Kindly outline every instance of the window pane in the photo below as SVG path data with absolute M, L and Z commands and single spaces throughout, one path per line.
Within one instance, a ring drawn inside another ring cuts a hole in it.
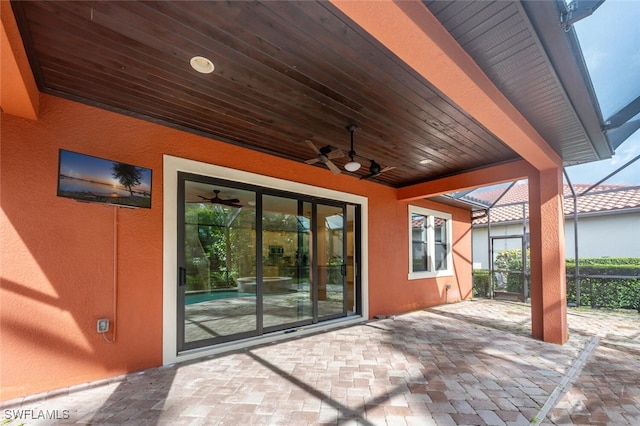
M 416 206 L 409 206 L 410 228 L 410 252 L 409 279 L 417 279 L 444 276 L 452 273 L 451 248 L 451 229 L 452 223 L 450 214 Z
M 434 217 L 434 228 L 435 262 L 435 268 L 437 271 L 442 270 L 447 270 L 448 267 L 447 262 L 447 252 L 448 248 L 447 233 L 447 220 L 439 217 Z
M 412 214 L 412 266 L 413 264 L 412 272 L 420 272 L 429 271 L 428 252 L 428 242 L 427 238 L 428 218 L 425 216 L 417 214 Z
M 286 324 L 313 319 L 313 301 L 310 284 L 311 280 L 310 264 L 311 204 L 297 199 L 267 195 L 263 196 L 263 280 L 262 284 L 263 304 L 263 327 L 280 327 Z
M 318 288 L 318 317 L 341 315 L 344 310 L 344 281 L 343 267 L 345 263 L 343 254 L 344 228 L 343 211 L 342 207 L 331 206 L 317 203 L 317 225 L 316 234 L 317 238 Z
M 255 286 L 242 286 L 241 277 L 255 274 L 255 230 L 256 226 L 255 207 L 256 194 L 251 191 L 186 180 L 185 185 L 184 231 L 185 283 L 184 289 L 184 345 L 215 338 L 254 331 L 257 327 L 256 317 L 257 307 Z
M 347 254 L 346 258 L 347 272 L 347 310 L 349 315 L 357 312 L 357 305 L 356 301 L 358 289 L 356 287 L 356 273 L 355 264 L 356 260 L 355 256 L 356 252 L 356 208 L 352 205 L 347 205 L 347 227 L 346 231 L 347 243 Z

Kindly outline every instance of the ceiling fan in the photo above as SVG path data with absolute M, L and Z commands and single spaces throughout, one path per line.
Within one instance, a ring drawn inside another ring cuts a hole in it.
M 383 168 L 377 163 L 373 160 L 370 160 L 369 174 L 364 176 L 360 176 L 360 180 L 363 180 L 371 178 L 379 175 L 382 173 L 386 172 L 395 168 L 394 166 L 388 166 L 384 168 Z
M 236 198 L 232 199 L 223 199 L 219 197 L 220 190 L 213 190 L 216 196 L 210 198 L 200 195 L 197 196 L 213 204 L 217 204 L 232 207 L 243 207 L 240 203 L 239 205 L 240 200 Z
M 306 164 L 313 164 L 319 162 L 324 164 L 335 174 L 339 174 L 340 170 L 331 160 L 336 158 L 340 158 L 344 156 L 344 152 L 339 148 L 328 145 L 318 149 L 313 142 L 309 140 L 305 140 L 305 143 L 310 146 L 313 151 L 317 153 L 316 157 L 305 161 Z
M 351 172 L 354 172 L 360 169 L 361 164 L 355 160 L 356 156 L 363 158 L 365 158 L 361 156 L 357 155 L 354 149 L 354 133 L 358 126 L 354 124 L 348 124 L 347 129 L 350 133 L 350 150 L 348 154 L 350 161 L 345 165 L 345 169 Z M 373 160 L 370 160 L 369 174 L 360 177 L 360 180 L 363 180 L 380 175 L 380 174 L 393 169 L 396 167 L 387 167 L 383 168 L 377 163 Z

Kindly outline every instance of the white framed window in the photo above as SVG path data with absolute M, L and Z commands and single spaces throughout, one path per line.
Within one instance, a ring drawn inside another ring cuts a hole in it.
M 453 275 L 453 268 L 451 256 L 451 235 L 452 218 L 450 214 L 410 205 L 409 210 L 409 279 L 427 278 Z

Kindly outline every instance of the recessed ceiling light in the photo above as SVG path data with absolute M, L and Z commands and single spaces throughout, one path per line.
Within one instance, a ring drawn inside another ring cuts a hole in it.
M 431 163 L 434 160 L 428 159 L 424 159 L 419 162 L 419 163 L 423 165 Z
M 212 61 L 204 57 L 200 56 L 195 56 L 190 59 L 190 64 L 192 68 L 198 72 L 205 74 L 210 73 L 214 71 L 215 67 Z

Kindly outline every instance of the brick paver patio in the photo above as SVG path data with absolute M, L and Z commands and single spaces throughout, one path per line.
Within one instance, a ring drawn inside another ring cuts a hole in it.
M 250 348 L 197 361 L 158 368 L 1 404 L 3 420 L 9 424 L 184 425 L 292 425 L 315 424 L 392 425 L 470 425 L 587 424 L 640 425 L 640 315 L 569 310 L 570 339 L 564 346 L 544 343 L 530 338 L 529 307 L 525 304 L 479 300 L 441 306 L 273 344 Z

